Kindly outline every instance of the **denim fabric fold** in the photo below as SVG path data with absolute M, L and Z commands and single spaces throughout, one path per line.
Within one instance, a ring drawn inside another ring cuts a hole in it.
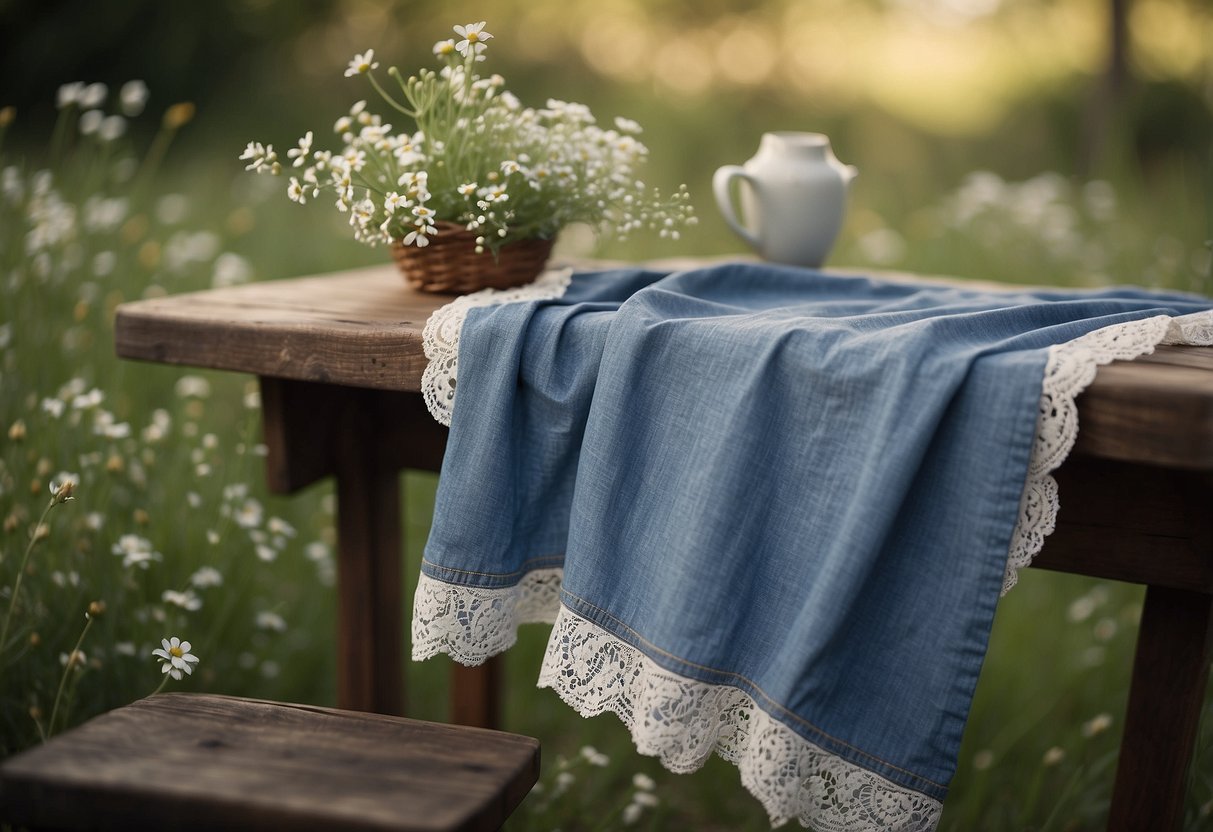
M 627 722 L 639 747 L 677 770 L 690 770 L 714 751 L 734 761 L 776 824 L 791 817 L 823 829 L 934 829 L 950 778 L 1022 515 L 1051 350 L 1111 327 L 1150 332 L 1142 351 L 1153 347 L 1174 317 L 1208 311 L 1209 300 L 1140 290 L 990 292 L 889 282 L 766 265 L 731 264 L 671 274 L 636 269 L 574 275 L 564 296 L 471 309 L 459 337 L 457 394 L 414 620 L 415 657 L 446 652 L 473 663 L 513 642 L 513 628 L 527 620 L 557 621 L 541 679 L 584 714 L 610 709 Z

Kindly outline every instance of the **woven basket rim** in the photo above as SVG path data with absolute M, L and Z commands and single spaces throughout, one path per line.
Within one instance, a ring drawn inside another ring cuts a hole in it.
M 406 245 L 400 240 L 394 240 L 391 245 L 392 256 L 408 284 L 415 289 L 428 292 L 462 294 L 487 288 L 504 289 L 531 282 L 543 271 L 554 244 L 554 239 L 538 237 L 508 242 L 495 251 L 486 246 L 478 253 L 475 240 L 482 235 L 455 223 L 441 221 L 434 224 L 439 231 L 430 238 L 426 246 Z

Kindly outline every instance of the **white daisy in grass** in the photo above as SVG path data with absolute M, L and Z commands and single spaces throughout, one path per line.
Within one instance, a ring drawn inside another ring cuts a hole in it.
M 163 591 L 161 597 L 162 601 L 176 606 L 188 611 L 196 611 L 202 607 L 202 601 L 192 589 L 188 589 L 184 591 L 178 591 L 169 589 Z
M 153 549 L 151 542 L 145 538 L 132 534 L 123 534 L 112 547 L 113 554 L 122 557 L 124 569 L 136 566 L 142 569 L 147 569 L 152 561 L 162 561 L 162 555 Z
M 204 589 L 223 585 L 223 574 L 213 567 L 209 566 L 203 566 L 191 575 L 190 580 L 191 585 L 198 589 Z
M 146 83 L 141 80 L 133 80 L 125 83 L 121 88 L 119 94 L 120 103 L 124 114 L 130 117 L 138 116 L 143 111 L 149 96 L 149 91 Z
M 175 636 L 168 639 L 162 639 L 162 647 L 152 651 L 152 655 L 161 661 L 161 672 L 177 680 L 181 680 L 183 676 L 192 674 L 195 665 L 199 662 L 199 658 L 190 652 L 192 645 L 187 641 L 182 641 Z
M 78 101 L 82 109 L 88 109 L 100 107 L 104 103 L 108 93 L 108 89 L 104 83 L 93 83 L 86 86 L 80 93 Z
M 258 628 L 275 632 L 285 632 L 287 628 L 285 620 L 279 615 L 272 611 L 262 611 L 257 614 L 255 621 Z

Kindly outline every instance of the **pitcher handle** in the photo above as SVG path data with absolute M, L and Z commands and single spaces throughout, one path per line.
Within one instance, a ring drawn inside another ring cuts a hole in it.
M 760 241 L 742 225 L 735 212 L 731 192 L 731 186 L 733 178 L 741 178 L 756 188 L 755 180 L 739 165 L 728 165 L 720 168 L 715 172 L 713 179 L 713 189 L 718 207 L 723 217 L 732 230 L 754 249 L 759 249 Z

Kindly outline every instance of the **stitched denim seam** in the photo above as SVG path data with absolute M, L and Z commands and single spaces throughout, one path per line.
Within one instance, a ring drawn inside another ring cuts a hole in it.
M 532 558 L 525 561 L 519 569 L 506 573 L 498 573 L 458 569 L 433 562 L 423 558 L 422 564 L 430 566 L 442 571 L 456 574 L 492 578 L 506 578 L 523 575 L 539 568 L 548 568 L 542 564 L 549 564 L 553 566 L 563 565 L 564 554 L 557 554 Z M 533 564 L 540 564 L 534 567 Z

